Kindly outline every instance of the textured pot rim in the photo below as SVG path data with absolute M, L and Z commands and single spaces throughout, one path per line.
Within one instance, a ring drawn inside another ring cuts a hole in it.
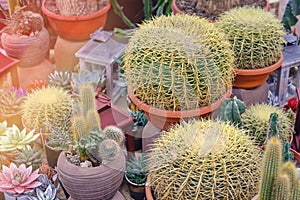
M 127 173 L 125 173 L 125 178 L 127 182 L 136 187 L 144 187 L 146 183 L 147 182 L 140 184 L 138 184 L 133 182 L 127 177 Z
M 173 11 L 175 11 L 175 13 L 182 14 L 186 14 L 184 12 L 177 7 L 176 2 L 178 0 L 172 0 L 172 5 L 171 6 Z M 265 0 L 266 2 L 266 7 L 263 9 L 266 11 L 270 11 L 270 7 L 271 9 L 270 5 L 269 0 Z
M 180 111 L 166 110 L 162 109 L 153 107 L 144 103 L 135 96 L 132 92 L 130 87 L 128 87 L 127 92 L 128 90 L 128 95 L 134 104 L 139 108 L 153 115 L 165 117 L 170 118 L 182 118 L 193 117 L 206 114 L 217 109 L 221 104 L 225 98 L 229 98 L 230 97 L 232 92 L 232 88 L 229 88 L 225 95 L 216 101 L 209 105 L 194 109 L 188 110 L 178 110 Z
M 46 15 L 51 18 L 58 19 L 56 20 L 69 21 L 83 21 L 93 19 L 103 15 L 107 13 L 111 6 L 111 5 L 110 1 L 108 1 L 106 6 L 100 10 L 94 13 L 88 15 L 82 16 L 65 16 L 54 13 L 49 11 L 45 6 L 45 4 L 47 0 L 44 0 L 42 4 L 42 10 L 44 13 Z
M 280 59 L 274 64 L 268 67 L 257 69 L 240 69 L 236 68 L 234 69 L 237 75 L 259 75 L 269 73 L 275 70 L 280 67 L 283 62 L 284 58 L 283 53 L 281 53 Z

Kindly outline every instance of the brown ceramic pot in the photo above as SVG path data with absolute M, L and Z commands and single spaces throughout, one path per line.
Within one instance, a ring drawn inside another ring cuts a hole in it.
M 62 152 L 62 150 L 58 150 L 53 148 L 47 144 L 47 140 L 45 143 L 45 149 L 46 157 L 48 164 L 50 167 L 55 168 L 57 165 L 57 161 L 61 152 Z
M 118 157 L 114 160 L 106 164 L 102 164 L 98 167 L 86 168 L 76 166 L 68 161 L 67 160 L 64 152 L 62 152 L 58 159 L 57 166 L 57 170 L 59 177 L 59 179 L 67 192 L 74 200 L 108 200 L 112 199 L 117 192 L 123 180 L 125 172 L 125 155 L 121 152 Z

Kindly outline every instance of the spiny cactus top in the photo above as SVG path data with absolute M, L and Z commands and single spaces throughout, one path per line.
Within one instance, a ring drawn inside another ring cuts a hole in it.
M 126 48 L 123 61 L 126 78 L 130 89 L 142 102 L 155 107 L 170 110 L 183 110 L 192 109 L 208 105 L 224 96 L 226 92 L 231 86 L 234 73 L 233 66 L 233 54 L 229 43 L 225 40 L 225 36 L 216 29 L 214 25 L 199 17 L 186 15 L 173 15 L 169 16 L 161 16 L 141 25 L 139 29 L 135 31 Z
M 184 200 L 191 199 L 201 199 L 205 200 L 212 199 L 250 199 L 257 194 L 258 190 L 261 159 L 259 155 L 259 150 L 245 133 L 232 125 L 228 123 L 217 121 L 203 120 L 201 121 L 195 121 L 179 125 L 167 132 L 163 133 L 154 145 L 149 156 L 149 171 L 151 178 L 151 188 L 153 188 L 159 199 L 163 200 L 168 199 Z
M 257 8 L 241 7 L 243 8 L 235 8 L 225 13 L 220 18 L 216 25 L 226 34 L 232 45 L 236 60 L 236 67 L 239 69 L 251 69 L 264 68 L 275 64 L 280 58 L 283 47 L 282 46 L 283 42 L 282 36 L 284 35 L 283 26 L 278 19 L 273 16 L 270 12 L 265 12 L 264 10 Z

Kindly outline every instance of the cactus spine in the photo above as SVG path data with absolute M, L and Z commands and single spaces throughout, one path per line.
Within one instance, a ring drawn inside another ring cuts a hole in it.
M 101 126 L 99 113 L 98 112 L 96 109 L 90 109 L 87 113 L 86 119 L 87 123 L 88 129 L 92 131 L 93 130 L 99 130 Z
M 291 200 L 300 200 L 300 180 L 297 180 L 296 184 L 292 189 L 291 196 Z
M 282 162 L 282 145 L 280 140 L 274 137 L 269 140 L 269 141 L 266 147 L 266 149 L 263 158 L 262 172 L 261 179 L 259 195 L 259 199 L 264 200 L 272 200 L 272 192 L 275 180 L 279 172 L 280 167 Z
M 245 112 L 246 106 L 244 102 L 236 98 L 238 97 L 234 96 L 233 98 L 229 99 L 225 99 L 225 100 L 222 104 L 220 110 L 220 114 L 221 120 L 228 121 L 230 121 L 232 124 L 240 126 L 242 124 L 241 115 L 241 114 Z
M 82 116 L 86 117 L 87 113 L 90 109 L 95 109 L 95 97 L 94 92 L 90 85 L 84 83 L 80 89 L 80 111 Z
M 77 141 L 81 138 L 88 135 L 88 129 L 85 118 L 83 116 L 79 115 L 78 116 L 74 116 L 73 123 L 72 122 L 73 137 L 75 141 Z
M 111 139 L 104 139 L 99 145 L 98 150 L 98 154 L 101 158 L 104 163 L 108 161 L 111 161 L 115 159 L 120 150 L 119 144 L 113 140 Z
M 286 174 L 287 175 L 289 179 L 289 183 L 290 183 L 292 188 L 293 187 L 296 185 L 297 181 L 297 174 L 296 167 L 294 163 L 290 161 L 286 162 L 282 165 L 280 170 L 281 172 Z
M 107 126 L 103 131 L 103 132 L 107 138 L 111 139 L 115 141 L 120 145 L 122 145 L 124 141 L 125 136 L 124 135 L 121 129 L 117 127 L 113 126 Z
M 289 198 L 290 186 L 289 177 L 284 173 L 280 173 L 277 177 L 274 183 L 273 194 L 272 200 L 290 200 Z

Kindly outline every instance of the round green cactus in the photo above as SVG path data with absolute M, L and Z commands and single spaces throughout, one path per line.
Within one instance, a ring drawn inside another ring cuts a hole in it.
M 270 13 L 258 8 L 243 7 L 241 8 L 235 8 L 223 14 L 219 19 L 217 25 L 227 36 L 232 45 L 236 60 L 236 68 L 241 69 L 251 69 L 264 68 L 274 64 L 279 60 L 283 48 L 282 45 L 283 41 L 282 36 L 285 34 L 281 22 Z
M 104 163 L 114 160 L 120 151 L 120 148 L 118 144 L 114 140 L 110 139 L 105 139 L 99 144 L 98 149 L 98 154 Z
M 111 139 L 115 141 L 120 145 L 122 145 L 124 141 L 125 137 L 123 131 L 119 128 L 115 126 L 107 126 L 103 131 L 104 135 L 109 139 Z
M 151 179 L 150 184 L 158 198 L 162 200 L 167 199 L 176 199 L 180 200 L 195 199 L 250 199 L 257 194 L 258 190 L 261 159 L 259 155 L 260 150 L 254 145 L 252 140 L 243 131 L 228 123 L 219 121 L 202 120 L 200 121 L 192 121 L 188 123 L 183 123 L 173 128 L 168 132 L 164 132 L 154 145 L 149 155 L 149 170 Z
M 184 110 L 193 109 L 208 105 L 224 96 L 227 90 L 231 88 L 234 72 L 233 65 L 234 61 L 232 49 L 225 37 L 214 25 L 199 17 L 186 15 L 171 15 L 158 17 L 141 25 L 139 29 L 135 31 L 126 48 L 123 60 L 124 64 L 124 69 L 129 88 L 141 101 L 149 105 L 167 110 Z
M 265 142 L 267 137 L 269 126 L 269 122 L 270 116 L 273 112 L 274 113 L 278 114 L 279 134 L 280 137 L 282 141 L 290 141 L 290 139 L 292 131 L 293 123 L 286 113 L 281 109 L 277 107 L 271 105 L 263 104 L 255 104 L 257 105 L 252 105 L 247 108 L 245 112 L 241 115 L 242 119 L 242 128 L 245 129 L 250 136 L 254 137 L 254 139 L 258 145 L 263 145 Z
M 22 117 L 23 122 L 26 128 L 35 129 L 39 132 L 41 128 L 45 132 L 49 131 L 47 127 L 44 123 L 46 122 L 53 125 L 62 126 L 65 120 L 65 116 L 72 111 L 72 100 L 71 95 L 61 88 L 51 86 L 49 87 L 42 88 L 34 91 L 26 97 L 21 107 Z

